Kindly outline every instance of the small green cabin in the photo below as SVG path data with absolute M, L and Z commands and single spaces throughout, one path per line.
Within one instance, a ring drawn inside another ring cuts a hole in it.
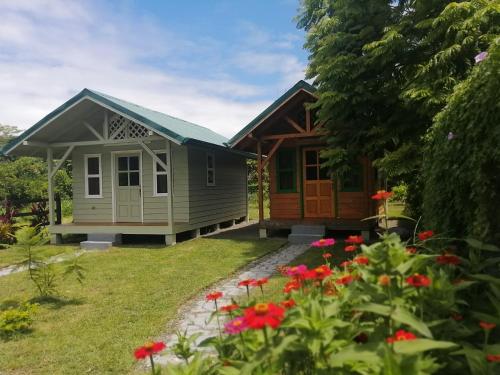
M 33 156 L 46 158 L 48 163 L 50 232 L 52 242 L 60 242 L 62 234 L 86 234 L 93 238 L 112 236 L 116 239 L 122 234 L 141 234 L 164 235 L 167 244 L 175 243 L 177 233 L 191 231 L 196 235 L 206 228 L 218 227 L 222 223 L 233 223 L 247 218 L 247 181 L 246 154 L 232 149 L 226 145 L 227 139 L 207 128 L 88 89 L 84 90 L 56 109 L 3 148 L 2 153 L 7 156 Z M 73 223 L 55 224 L 54 211 L 53 177 L 65 160 L 71 160 L 73 168 Z

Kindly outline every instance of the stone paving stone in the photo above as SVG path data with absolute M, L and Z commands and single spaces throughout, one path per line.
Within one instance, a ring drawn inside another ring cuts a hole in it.
M 214 310 L 214 303 L 205 301 L 206 294 L 215 291 L 222 291 L 224 295 L 218 302 L 219 307 L 231 303 L 231 299 L 246 294 L 246 287 L 237 288 L 238 282 L 245 279 L 268 277 L 276 273 L 276 268 L 280 265 L 287 264 L 310 248 L 307 244 L 294 244 L 288 246 L 277 252 L 264 257 L 248 265 L 246 269 L 242 271 L 238 274 L 215 285 L 192 300 L 183 306 L 178 313 L 180 320 L 175 324 L 174 329 L 178 329 L 183 332 L 186 330 L 188 335 L 199 333 L 203 334 L 195 341 L 195 347 L 207 338 L 218 335 L 217 321 L 214 317 L 208 324 L 210 317 Z M 173 363 L 182 363 L 172 352 L 168 350 L 156 358 L 156 362 L 160 364 Z M 175 334 L 170 334 L 159 338 L 167 343 L 167 347 L 171 347 L 177 342 L 177 338 Z M 221 326 L 224 324 L 221 319 Z

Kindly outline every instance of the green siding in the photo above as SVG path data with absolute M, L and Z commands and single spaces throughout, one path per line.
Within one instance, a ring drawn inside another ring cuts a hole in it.
M 189 168 L 189 206 L 190 224 L 193 228 L 200 227 L 242 217 L 247 215 L 247 186 L 246 161 L 244 157 L 226 151 L 188 146 Z M 215 155 L 215 186 L 206 186 L 206 157 L 207 151 Z

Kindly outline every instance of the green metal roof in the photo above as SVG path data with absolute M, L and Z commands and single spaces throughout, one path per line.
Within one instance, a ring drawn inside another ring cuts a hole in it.
M 179 144 L 185 144 L 191 141 L 207 143 L 223 147 L 227 147 L 227 138 L 209 129 L 163 113 L 156 111 L 89 89 L 84 89 L 24 132 L 19 136 L 8 143 L 0 150 L 0 154 L 6 155 L 30 136 L 47 124 L 53 119 L 80 100 L 87 97 L 110 108 L 122 113 L 134 120 L 148 126 L 155 131 Z
M 310 84 L 303 80 L 300 80 L 292 87 L 288 90 L 268 107 L 256 117 L 247 125 L 240 131 L 230 139 L 227 143 L 232 147 L 241 139 L 253 130 L 263 120 L 277 109 L 299 91 L 304 90 L 312 94 L 316 93 L 316 88 Z

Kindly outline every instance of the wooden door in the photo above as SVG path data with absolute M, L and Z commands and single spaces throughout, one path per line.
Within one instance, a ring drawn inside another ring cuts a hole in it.
M 304 214 L 304 218 L 329 218 L 333 217 L 333 203 L 332 182 L 326 173 L 325 169 L 321 168 L 321 160 L 319 154 L 320 148 L 305 148 L 303 151 L 303 184 Z
M 116 160 L 116 182 L 115 186 L 116 212 L 116 222 L 142 222 L 142 208 L 141 185 L 141 159 L 139 154 L 132 155 L 117 155 Z

